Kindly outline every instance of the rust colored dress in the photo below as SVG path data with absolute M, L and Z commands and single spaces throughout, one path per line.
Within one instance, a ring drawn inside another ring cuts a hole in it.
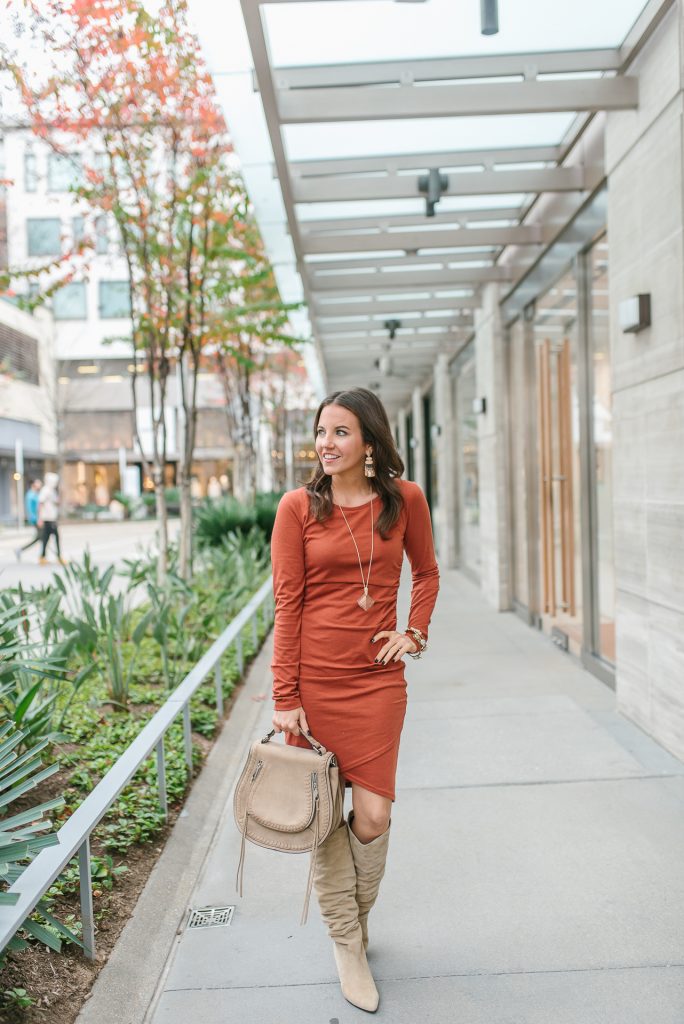
M 376 603 L 365 611 L 356 602 L 364 592 L 356 549 L 339 507 L 334 503 L 331 517 L 319 524 L 311 514 L 305 486 L 286 493 L 279 502 L 271 542 L 275 610 L 273 672 L 273 694 L 276 711 L 303 706 L 312 735 L 337 755 L 341 771 L 347 780 L 394 801 L 397 759 L 407 700 L 404 659 L 376 665 L 374 659 L 387 639 L 369 642 L 378 630 L 397 630 L 397 593 L 405 550 L 413 572 L 409 624 L 426 635 L 439 587 L 439 572 L 435 557 L 429 508 L 419 484 L 397 478 L 404 502 L 399 519 L 385 541 L 375 529 L 369 592 Z M 371 540 L 370 501 L 356 507 L 343 507 L 360 552 L 365 577 L 368 569 Z M 305 738 L 286 733 L 286 742 L 309 748 Z M 376 525 L 381 511 L 381 498 L 373 497 L 373 520 Z

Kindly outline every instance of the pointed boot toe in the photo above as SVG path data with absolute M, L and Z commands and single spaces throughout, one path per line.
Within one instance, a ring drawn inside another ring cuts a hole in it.
M 379 995 L 366 958 L 356 899 L 356 874 L 345 821 L 319 846 L 314 881 L 323 920 L 333 941 L 334 955 L 342 993 L 349 1003 L 373 1013 L 379 1005 Z
M 334 952 L 342 993 L 348 1002 L 368 1012 L 375 1012 L 379 1004 L 379 994 L 369 967 L 367 961 L 360 933 L 354 941 L 343 944 L 335 941 Z

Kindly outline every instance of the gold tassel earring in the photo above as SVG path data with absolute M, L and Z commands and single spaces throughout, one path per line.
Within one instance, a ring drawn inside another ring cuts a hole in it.
M 374 464 L 374 461 L 371 454 L 369 452 L 366 457 L 364 466 L 365 476 L 369 478 L 375 477 L 376 475 Z

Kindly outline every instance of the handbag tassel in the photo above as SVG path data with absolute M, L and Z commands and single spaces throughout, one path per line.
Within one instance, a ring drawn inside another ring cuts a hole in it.
M 246 838 L 248 817 L 248 813 L 246 810 L 242 834 L 240 854 L 236 877 L 236 888 L 241 898 L 243 894 L 243 874 L 245 855 Z
M 311 853 L 310 866 L 304 905 L 300 925 L 302 926 L 307 923 L 309 905 L 317 859 L 319 830 L 319 813 L 316 813 L 314 838 Z

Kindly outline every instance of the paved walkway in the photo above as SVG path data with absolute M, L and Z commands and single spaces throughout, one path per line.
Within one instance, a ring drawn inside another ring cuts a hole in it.
M 150 520 L 107 522 L 66 522 L 60 525 L 60 543 L 63 556 L 69 560 L 81 560 L 86 548 L 90 550 L 92 561 L 101 568 L 114 564 L 121 565 L 124 559 L 133 558 L 143 553 L 155 541 L 156 521 Z M 35 530 L 30 526 L 20 530 L 4 526 L 0 532 L 0 589 L 22 583 L 25 587 L 42 586 L 51 580 L 53 573 L 62 571 L 57 561 L 53 538 L 48 544 L 48 565 L 38 564 L 41 546 L 37 544 L 22 554 L 21 562 L 16 560 L 15 549 L 33 538 Z M 179 526 L 179 519 L 170 519 L 169 524 L 169 537 L 175 539 Z
M 613 693 L 515 617 L 488 610 L 476 587 L 457 573 L 445 571 L 427 657 L 408 664 L 409 710 L 403 736 L 387 873 L 370 924 L 371 962 L 381 995 L 376 1021 L 406 1024 L 683 1024 L 684 1012 L 684 766 L 615 712 Z M 305 857 L 283 856 L 248 845 L 243 900 L 233 893 L 239 843 L 229 798 L 247 745 L 269 729 L 271 700 L 263 700 L 269 653 L 267 649 L 232 715 L 242 716 L 242 737 L 217 754 L 206 780 L 198 780 L 180 828 L 187 846 L 184 858 L 170 840 L 168 856 L 177 858 L 173 875 L 164 866 L 164 853 L 148 901 L 143 900 L 112 961 L 102 973 L 82 1022 L 109 1020 L 102 1007 L 117 1006 L 117 1020 L 158 1024 L 347 1024 L 369 1018 L 340 995 L 331 949 L 313 899 L 309 925 L 298 927 L 308 864 Z M 187 907 L 237 904 L 230 926 L 187 930 Z M 149 1014 L 127 1008 L 123 992 L 145 991 L 144 971 L 161 979 Z M 189 886 L 184 866 L 208 830 L 214 829 L 198 878 Z M 160 951 L 159 922 L 166 914 L 179 934 Z M 408 578 L 403 577 L 400 622 L 407 608 Z

